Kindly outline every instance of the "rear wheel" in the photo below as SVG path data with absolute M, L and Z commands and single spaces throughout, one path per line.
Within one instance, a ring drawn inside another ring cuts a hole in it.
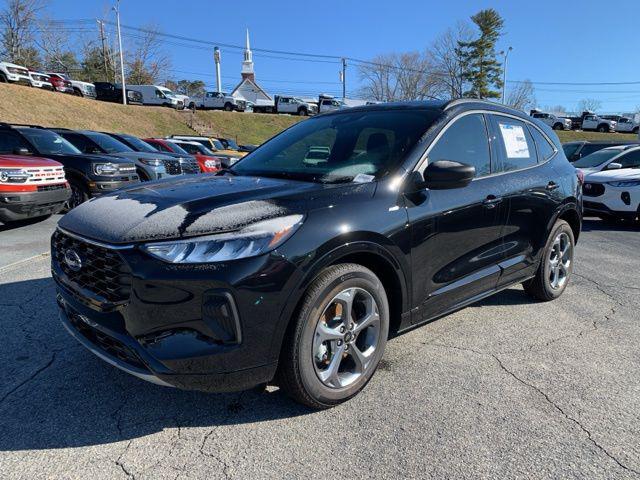
M 558 298 L 563 292 L 566 287 L 573 268 L 573 258 L 575 242 L 572 229 L 566 221 L 558 220 L 555 224 L 547 241 L 536 276 L 523 284 L 525 291 L 530 295 L 539 300 L 548 301 Z
M 305 295 L 301 309 L 284 340 L 278 377 L 280 387 L 295 400 L 312 408 L 328 408 L 350 399 L 364 388 L 373 375 L 384 352 L 389 328 L 389 310 L 387 298 L 383 285 L 373 272 L 358 264 L 341 264 L 327 268 L 312 284 Z
M 0 73 L 0 83 L 8 83 L 8 81 L 4 73 Z
M 553 125 L 553 129 L 556 130 L 562 130 L 564 129 L 564 125 L 560 123 L 557 123 Z

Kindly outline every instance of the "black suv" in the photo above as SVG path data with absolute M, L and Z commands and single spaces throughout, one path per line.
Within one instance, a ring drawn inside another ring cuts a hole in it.
M 69 209 L 73 208 L 92 197 L 111 192 L 123 187 L 139 183 L 135 165 L 129 161 L 109 156 L 84 154 L 69 142 L 56 133 L 45 129 L 39 126 L 10 124 L 2 123 L 0 127 L 0 154 L 35 155 L 52 159 L 61 163 L 64 167 L 66 177 L 69 182 L 72 194 L 64 208 Z
M 122 87 L 119 85 L 107 82 L 94 82 L 96 93 L 96 97 L 98 100 L 118 103 L 122 103 Z M 139 92 L 127 89 L 126 93 L 127 97 L 127 104 L 143 104 L 143 95 Z
M 580 182 L 575 170 L 567 161 L 555 134 L 545 125 L 517 111 L 479 100 L 375 105 L 335 111 L 299 123 L 268 141 L 218 176 L 184 177 L 133 187 L 82 206 L 64 217 L 52 239 L 52 263 L 62 323 L 77 340 L 106 361 L 136 376 L 164 385 L 212 391 L 238 390 L 274 380 L 296 400 L 316 408 L 330 407 L 357 394 L 371 378 L 382 356 L 388 336 L 425 323 L 518 283 L 535 299 L 552 300 L 563 294 L 572 271 L 574 246 L 580 232 L 582 206 Z M 311 149 L 327 151 L 323 158 L 306 156 Z

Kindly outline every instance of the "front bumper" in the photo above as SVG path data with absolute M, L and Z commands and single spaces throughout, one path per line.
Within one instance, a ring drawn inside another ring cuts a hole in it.
M 279 329 L 285 302 L 293 288 L 291 282 L 299 281 L 299 273 L 293 265 L 279 256 L 272 254 L 220 264 L 204 265 L 171 265 L 152 259 L 134 246 L 105 250 L 117 256 L 127 279 L 120 282 L 128 285 L 120 298 L 108 298 L 95 291 L 102 280 L 91 270 L 92 260 L 87 259 L 89 282 L 66 273 L 58 242 L 54 237 L 52 245 L 52 271 L 57 287 L 61 321 L 74 337 L 90 350 L 113 365 L 145 380 L 181 388 L 216 392 L 242 390 L 271 380 L 275 374 L 278 356 L 273 347 L 273 340 Z M 72 241 L 62 248 L 74 248 L 82 257 L 83 251 Z M 90 256 L 101 250 L 92 244 Z M 85 242 L 72 236 L 75 242 Z
M 58 86 L 54 86 L 53 89 L 55 91 L 62 92 L 60 93 L 74 94 L 74 91 L 72 87 Z
M 624 217 L 627 216 L 635 217 L 640 210 L 640 187 L 616 187 L 609 185 L 603 185 L 604 191 L 598 195 L 584 195 L 584 210 L 586 214 L 605 215 Z
M 17 74 L 6 73 L 6 77 L 9 82 L 22 84 L 25 85 L 31 86 L 31 78 L 28 76 Z
M 68 187 L 56 190 L 27 192 L 0 192 L 0 221 L 5 222 L 16 221 L 58 213 L 63 207 L 64 203 L 69 199 L 71 192 Z
M 49 90 L 53 90 L 53 87 L 51 83 L 47 82 L 32 80 L 32 86 L 36 88 L 39 88 Z
M 102 181 L 93 181 L 89 182 L 89 194 L 93 197 L 112 192 L 121 188 L 123 188 L 139 182 L 139 179 L 137 175 L 129 175 L 126 180 Z

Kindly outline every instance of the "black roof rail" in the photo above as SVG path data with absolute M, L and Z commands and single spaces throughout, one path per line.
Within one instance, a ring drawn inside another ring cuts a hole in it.
M 487 100 L 478 98 L 460 98 L 451 100 L 443 105 L 442 110 L 446 110 L 453 107 L 461 104 L 472 103 L 482 103 L 491 105 L 495 106 L 506 107 L 505 105 Z

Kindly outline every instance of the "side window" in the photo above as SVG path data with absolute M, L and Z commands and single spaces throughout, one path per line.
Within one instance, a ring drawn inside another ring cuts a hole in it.
M 163 144 L 161 143 L 154 143 L 154 146 L 161 151 L 167 152 L 171 152 L 172 151 Z
M 640 167 L 640 150 L 635 150 L 630 152 L 615 160 L 616 163 L 620 163 L 622 166 L 622 168 L 635 168 Z
M 0 133 L 0 154 L 10 154 L 14 153 L 16 149 L 21 148 L 27 148 L 30 150 L 32 150 L 22 139 L 19 135 L 12 131 L 4 131 Z
M 60 135 L 71 143 L 82 152 L 88 152 L 93 146 L 90 141 L 85 138 L 84 136 L 75 134 L 67 133 L 60 133 Z
M 480 114 L 470 114 L 457 119 L 443 134 L 429 152 L 428 157 L 429 162 L 444 160 L 454 161 L 474 166 L 476 170 L 476 177 L 480 177 L 491 173 L 490 163 L 490 152 L 484 116 Z
M 536 147 L 538 155 L 538 162 L 544 162 L 548 160 L 555 154 L 556 150 L 538 129 L 532 126 L 529 126 L 530 131 L 535 142 Z
M 493 137 L 495 140 L 493 143 L 496 155 L 496 164 L 494 170 L 496 172 L 506 172 L 526 168 L 537 164 L 537 157 L 534 142 L 525 123 L 521 121 L 507 117 L 496 115 L 491 115 L 492 128 L 494 132 Z

